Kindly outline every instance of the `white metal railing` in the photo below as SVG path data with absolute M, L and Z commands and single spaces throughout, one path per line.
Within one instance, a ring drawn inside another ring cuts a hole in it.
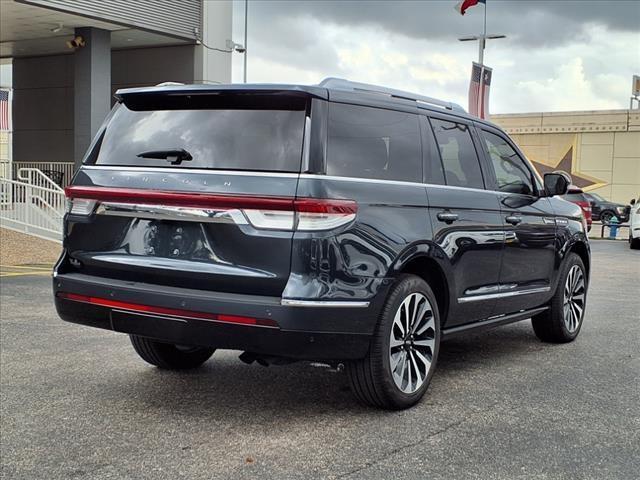
M 13 178 L 31 185 L 61 192 L 64 192 L 63 188 L 59 185 L 47 175 L 37 168 L 20 168 L 17 172 L 17 176 Z
M 70 183 L 74 173 L 74 162 L 32 162 L 14 161 L 12 164 L 12 176 L 9 178 L 18 178 L 18 171 L 25 168 L 38 169 L 46 175 L 56 176 L 60 177 L 59 186 L 63 188 L 67 186 Z M 53 178 L 51 179 L 55 181 L 57 179 Z M 57 172 L 54 174 L 50 173 L 52 172 Z
M 23 181 L 0 178 L 0 226 L 52 240 L 61 241 L 62 235 L 62 221 L 65 210 L 65 198 L 63 190 L 58 187 L 54 188 L 27 183 Z

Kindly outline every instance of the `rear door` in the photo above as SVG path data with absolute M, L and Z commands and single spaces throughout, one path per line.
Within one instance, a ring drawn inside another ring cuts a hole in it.
M 555 216 L 548 198 L 539 195 L 541 187 L 532 170 L 507 137 L 499 131 L 483 125 L 479 125 L 479 131 L 490 168 L 490 181 L 499 196 L 506 237 L 500 280 L 502 293 L 496 305 L 496 313 L 509 313 L 542 305 L 549 294 L 556 253 L 555 239 L 556 231 Z
M 204 290 L 280 296 L 289 276 L 294 220 L 294 203 L 303 154 L 304 131 L 309 122 L 310 97 L 298 92 L 253 92 L 186 95 L 178 91 L 171 94 L 130 94 L 115 110 L 68 191 L 74 205 L 67 217 L 64 245 L 72 268 L 84 274 Z
M 448 326 L 467 323 L 486 318 L 492 315 L 496 295 L 499 291 L 499 277 L 504 235 L 498 195 L 494 192 L 486 190 L 478 153 L 472 137 L 472 126 L 464 120 L 458 119 L 430 118 L 444 172 L 445 185 L 429 184 L 427 188 L 430 215 L 434 233 L 434 240 L 441 250 L 454 279 L 453 284 L 455 302 L 452 306 Z M 431 141 L 427 136 L 426 142 Z

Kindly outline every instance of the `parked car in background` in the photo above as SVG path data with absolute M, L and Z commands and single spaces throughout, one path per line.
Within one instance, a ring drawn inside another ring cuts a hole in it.
M 434 372 L 441 338 L 527 319 L 542 342 L 572 342 L 580 332 L 586 306 L 591 252 L 581 209 L 562 199 L 572 179 L 563 172 L 546 173 L 541 179 L 512 140 L 498 126 L 469 115 L 457 105 L 404 92 L 330 78 L 318 86 L 284 85 L 192 85 L 119 89 L 116 105 L 98 134 L 66 193 L 69 202 L 65 219 L 64 251 L 54 270 L 53 284 L 57 311 L 64 320 L 130 334 L 134 350 L 148 363 L 164 369 L 193 369 L 208 360 L 216 349 L 240 349 L 242 361 L 278 364 L 298 360 L 320 361 L 345 368 L 356 397 L 366 404 L 391 409 L 407 408 L 422 398 Z
M 590 201 L 592 218 L 595 221 L 600 221 L 607 224 L 615 215 L 618 219 L 619 223 L 625 223 L 629 218 L 629 206 L 609 201 L 595 193 L 584 193 L 584 196 Z
M 629 227 L 629 243 L 631 249 L 640 249 L 640 196 L 636 199 L 632 199 L 630 202 Z
M 586 194 L 578 187 L 574 185 L 570 185 L 568 192 L 564 195 L 560 197 L 567 201 L 568 201 L 577 205 L 581 208 L 586 221 L 587 226 L 587 230 L 590 231 L 592 224 L 592 209 L 591 204 Z

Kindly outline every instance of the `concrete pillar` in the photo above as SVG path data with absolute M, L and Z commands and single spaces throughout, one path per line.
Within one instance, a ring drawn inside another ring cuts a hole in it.
M 201 36 L 205 44 L 223 50 L 227 48 L 226 41 L 232 39 L 232 2 L 228 0 L 214 1 L 203 0 Z M 193 83 L 230 83 L 231 79 L 232 55 L 239 55 L 235 53 L 227 53 L 208 49 L 201 45 L 196 45 L 194 51 L 194 62 Z
M 75 29 L 76 35 L 83 36 L 86 46 L 76 49 L 74 56 L 74 155 L 75 168 L 77 169 L 91 141 L 110 109 L 111 81 L 111 54 L 110 31 L 88 27 Z

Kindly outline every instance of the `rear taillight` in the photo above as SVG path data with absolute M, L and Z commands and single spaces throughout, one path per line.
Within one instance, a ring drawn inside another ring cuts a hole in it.
M 159 191 L 97 187 L 69 186 L 64 190 L 68 200 L 67 212 L 76 215 L 87 216 L 92 214 L 100 204 L 137 205 L 143 210 L 149 206 L 168 210 L 175 209 L 185 221 L 209 218 L 212 211 L 225 212 L 237 211 L 254 227 L 260 229 L 309 231 L 330 230 L 347 224 L 355 219 L 357 212 L 357 202 L 350 200 L 277 197 L 257 197 L 241 195 L 221 195 L 197 193 Z M 201 216 L 188 217 L 185 213 L 185 208 L 191 211 L 206 210 Z

